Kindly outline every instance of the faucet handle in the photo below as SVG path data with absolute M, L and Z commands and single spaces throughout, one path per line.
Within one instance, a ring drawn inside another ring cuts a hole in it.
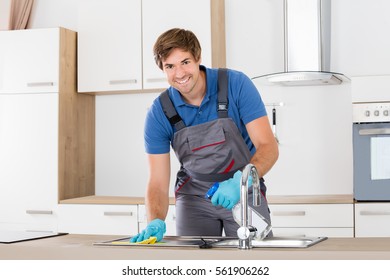
M 248 227 L 244 227 L 242 226 L 238 228 L 237 233 L 238 238 L 242 240 L 251 239 L 256 235 L 257 229 L 254 227 L 249 225 Z

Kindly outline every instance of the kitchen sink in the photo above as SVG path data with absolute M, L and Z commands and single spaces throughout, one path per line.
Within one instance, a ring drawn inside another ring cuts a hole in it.
M 130 237 L 123 238 L 94 243 L 94 245 L 107 246 L 120 246 L 143 247 L 182 247 L 209 248 L 238 248 L 239 239 L 232 237 L 214 237 L 206 236 L 208 237 L 194 236 L 165 236 L 162 241 L 152 244 L 144 244 L 130 243 L 129 241 Z M 307 248 L 327 239 L 327 237 L 273 237 L 271 238 L 266 238 L 262 240 L 252 240 L 252 244 L 253 248 Z
M 293 237 L 273 237 L 271 238 L 266 238 L 262 240 L 252 240 L 252 244 L 253 248 L 304 248 L 309 247 L 327 239 L 326 237 L 305 237 L 299 238 Z M 239 243 L 239 239 L 233 239 L 231 240 L 224 240 L 218 241 L 212 244 L 212 247 L 219 248 L 225 248 L 230 247 L 237 248 Z

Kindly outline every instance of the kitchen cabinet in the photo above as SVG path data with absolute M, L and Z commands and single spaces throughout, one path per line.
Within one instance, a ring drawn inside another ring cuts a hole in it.
M 223 13 L 223 1 L 200 0 L 196 1 L 169 0 L 165 1 L 153 0 L 135 0 L 131 1 L 119 0 L 114 2 L 106 0 L 104 1 L 84 1 L 80 2 L 78 14 L 78 91 L 92 93 L 92 94 L 138 92 L 143 90 L 160 91 L 168 86 L 164 75 L 154 62 L 152 49 L 155 41 L 162 32 L 174 27 L 190 29 L 198 36 L 202 46 L 202 62 L 206 65 L 212 65 L 212 43 L 219 48 L 219 53 L 215 52 L 215 56 L 224 56 L 224 45 L 219 43 L 224 40 L 224 26 L 220 20 Z M 188 13 L 188 5 L 191 5 L 191 13 Z M 216 30 L 212 37 L 212 30 Z M 103 20 L 110 17 L 109 21 Z
M 60 232 L 87 234 L 102 234 L 125 235 L 135 235 L 138 231 L 137 216 L 137 205 L 110 205 L 106 204 L 94 205 L 70 204 L 60 204 L 58 207 L 59 216 L 60 216 L 58 228 Z
M 368 203 L 355 203 L 355 237 L 390 237 L 390 203 L 382 202 L 372 202 Z
M 58 223 L 57 206 L 58 200 L 93 193 L 94 173 L 94 96 L 76 94 L 76 33 L 63 28 L 40 29 L 0 32 L 0 45 L 2 49 L 0 78 L 1 83 L 0 100 L 0 181 L 0 227 L 6 229 L 44 230 L 55 231 Z
M 82 1 L 79 3 L 78 20 L 78 91 L 82 92 L 136 90 L 142 89 L 142 59 L 141 55 L 142 51 L 141 18 L 141 0 L 118 0 L 116 1 Z
M 282 205 L 278 204 L 270 204 L 271 218 L 273 229 L 274 236 L 316 236 L 339 237 L 353 237 L 354 235 L 353 212 L 354 214 L 353 203 L 349 204 L 286 204 Z
M 45 230 L 56 230 L 56 215 L 58 175 L 58 123 L 58 93 L 42 93 L 12 94 L 0 94 L 0 189 L 1 193 L 0 200 L 0 222 L 5 226 L 14 229 Z
M 169 206 L 165 222 L 166 224 L 166 231 L 165 235 L 172 236 L 172 235 L 176 235 L 176 220 L 175 205 L 169 205 Z M 138 205 L 138 227 L 139 231 L 142 231 L 147 226 L 147 222 L 146 209 L 144 204 L 140 204 L 142 205 Z
M 52 29 L 38 30 L 0 31 L 1 58 L 0 83 L 0 93 L 4 93 L 9 94 L 13 93 L 17 94 L 26 93 L 39 93 L 58 92 L 59 84 L 59 61 L 58 53 L 60 41 L 58 29 Z
M 210 4 L 211 0 L 192 0 L 188 1 L 178 0 L 168 0 L 164 1 L 156 0 L 142 0 L 142 22 L 143 34 L 142 38 L 143 52 L 144 89 L 165 88 L 169 86 L 166 80 L 165 75 L 157 66 L 154 61 L 153 52 L 153 46 L 158 36 L 169 29 L 178 27 L 193 31 L 198 38 L 202 48 L 202 64 L 211 66 L 211 31 Z M 187 12 L 189 4 L 191 7 L 191 12 Z

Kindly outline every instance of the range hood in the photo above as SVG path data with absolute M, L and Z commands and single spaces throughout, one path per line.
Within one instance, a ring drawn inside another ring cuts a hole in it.
M 350 81 L 349 78 L 340 73 L 330 72 L 330 51 L 331 11 L 331 0 L 284 0 L 284 72 L 269 74 L 255 77 L 252 79 L 259 79 L 262 83 L 289 86 L 322 85 L 335 85 L 340 84 L 345 81 Z

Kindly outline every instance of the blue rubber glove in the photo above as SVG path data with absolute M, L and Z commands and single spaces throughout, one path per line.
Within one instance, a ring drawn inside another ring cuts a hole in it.
M 148 239 L 153 236 L 157 238 L 156 242 L 158 242 L 162 240 L 164 235 L 166 231 L 166 225 L 164 221 L 160 219 L 153 219 L 147 226 L 143 231 L 134 236 L 130 239 L 130 242 L 134 243 L 136 242 L 140 242 L 144 240 Z
M 240 199 L 240 191 L 242 172 L 239 170 L 235 172 L 233 177 L 229 179 L 219 183 L 219 187 L 212 197 L 211 201 L 214 206 L 221 206 L 229 210 L 233 208 L 233 206 L 237 204 Z M 252 178 L 253 177 L 249 176 L 248 181 L 248 185 L 251 186 L 252 184 Z

